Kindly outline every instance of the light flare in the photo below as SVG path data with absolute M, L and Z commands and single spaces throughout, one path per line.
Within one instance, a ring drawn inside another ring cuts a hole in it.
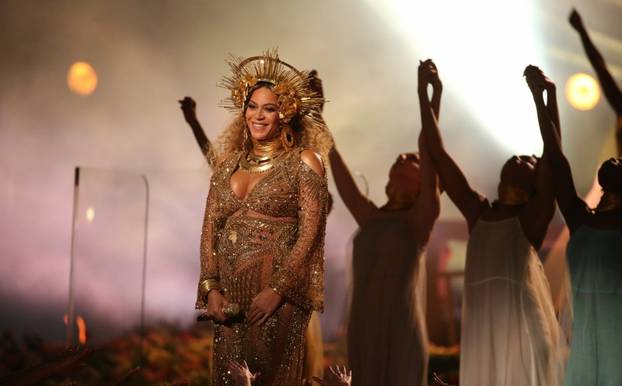
M 529 64 L 539 65 L 546 72 L 546 65 L 534 23 L 537 19 L 533 0 L 518 2 L 501 2 L 490 0 L 414 2 L 407 0 L 389 0 L 381 1 L 368 0 L 369 5 L 385 18 L 387 27 L 394 28 L 398 34 L 407 44 L 416 61 L 431 58 L 436 62 L 444 85 L 444 89 L 458 96 L 460 101 L 476 118 L 480 125 L 475 128 L 464 128 L 469 136 L 468 130 L 482 131 L 512 153 L 529 154 L 541 152 L 542 147 L 535 111 L 531 96 L 522 75 L 524 68 Z
M 67 83 L 70 90 L 79 95 L 83 96 L 87 96 L 91 94 L 96 90 L 98 83 L 98 76 L 93 67 L 89 63 L 80 61 L 72 64 L 68 72 L 67 79 Z
M 578 73 L 573 75 L 567 80 L 565 90 L 566 97 L 569 103 L 576 109 L 582 111 L 587 111 L 593 109 L 599 102 L 601 94 L 598 82 L 590 75 L 583 73 Z

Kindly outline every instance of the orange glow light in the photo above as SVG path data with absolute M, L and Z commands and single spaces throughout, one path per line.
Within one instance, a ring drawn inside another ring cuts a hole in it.
M 78 339 L 80 344 L 82 345 L 86 344 L 87 340 L 87 335 L 86 324 L 85 319 L 80 316 L 79 315 L 76 319 L 76 324 L 78 328 Z
M 93 67 L 89 63 L 83 62 L 74 62 L 71 66 L 68 72 L 67 79 L 67 83 L 70 90 L 79 95 L 86 96 L 92 94 L 97 87 L 98 81 L 97 75 Z
M 593 109 L 600 100 L 600 88 L 596 80 L 590 75 L 583 73 L 578 73 L 571 76 L 566 83 L 566 88 L 565 90 L 567 99 L 574 108 L 581 111 L 585 111 Z

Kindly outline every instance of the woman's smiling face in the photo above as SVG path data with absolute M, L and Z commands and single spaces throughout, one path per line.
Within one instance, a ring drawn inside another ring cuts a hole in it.
M 265 140 L 273 138 L 277 134 L 279 126 L 279 112 L 276 95 L 267 87 L 260 87 L 253 91 L 249 99 L 245 112 L 245 118 L 247 126 L 253 139 L 258 140 Z

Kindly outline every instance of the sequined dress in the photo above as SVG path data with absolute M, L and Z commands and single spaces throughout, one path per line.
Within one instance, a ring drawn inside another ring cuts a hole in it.
M 251 326 L 243 322 L 229 326 L 217 325 L 215 329 L 213 385 L 234 385 L 225 368 L 230 360 L 246 361 L 251 371 L 262 373 L 252 385 L 301 385 L 304 358 L 304 336 L 311 311 L 323 309 L 323 252 L 328 194 L 326 176 L 320 176 L 300 159 L 301 149 L 297 148 L 282 156 L 278 162 L 255 186 L 244 199 L 237 197 L 231 189 L 230 179 L 238 164 L 242 153 L 236 151 L 215 169 L 208 196 L 201 241 L 201 280 L 219 278 L 228 301 L 239 304 L 244 312 L 248 312 L 253 298 L 266 287 L 273 288 L 284 297 L 284 302 L 262 326 Z M 199 293 L 195 308 L 206 308 L 206 302 Z

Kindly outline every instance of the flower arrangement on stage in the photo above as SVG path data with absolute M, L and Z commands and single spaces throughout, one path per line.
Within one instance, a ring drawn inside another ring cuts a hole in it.
M 36 375 L 44 370 L 50 374 L 43 383 L 36 383 L 46 385 L 125 385 L 129 386 L 148 385 L 209 385 L 211 367 L 210 358 L 212 346 L 212 332 L 208 327 L 196 325 L 186 330 L 182 330 L 175 326 L 162 325 L 150 328 L 145 333 L 141 352 L 141 340 L 139 332 L 132 332 L 114 339 L 95 349 L 80 349 L 69 354 L 61 344 L 48 343 L 37 337 L 29 337 L 21 344 L 9 333 L 3 334 L 0 349 L 0 381 L 11 375 Z

